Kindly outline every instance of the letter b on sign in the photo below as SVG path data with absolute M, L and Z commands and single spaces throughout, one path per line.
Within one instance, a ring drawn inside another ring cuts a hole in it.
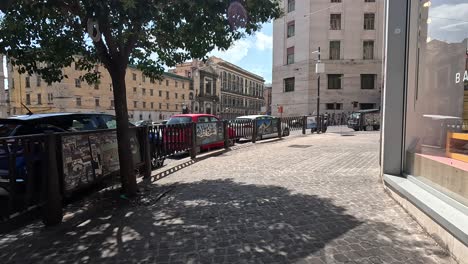
M 456 75 L 455 80 L 456 84 L 460 83 L 461 79 L 461 74 L 460 73 L 456 73 Z

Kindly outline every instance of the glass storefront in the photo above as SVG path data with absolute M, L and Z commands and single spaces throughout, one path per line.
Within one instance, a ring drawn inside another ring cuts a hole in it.
M 405 163 L 405 172 L 447 195 L 468 207 L 468 0 L 412 0 L 412 12 L 417 13 L 417 19 L 411 20 L 413 32 L 417 31 L 417 37 L 413 37 L 413 43 L 409 43 L 417 51 L 411 54 L 414 68 L 415 78 L 408 84 L 406 108 Z

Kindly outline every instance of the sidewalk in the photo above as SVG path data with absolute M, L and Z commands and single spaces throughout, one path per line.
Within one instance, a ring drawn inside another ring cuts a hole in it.
M 336 133 L 292 137 L 284 140 L 266 143 L 262 142 L 195 163 L 153 184 L 146 184 L 140 199 L 130 202 L 116 199 L 115 195 L 109 194 L 98 201 L 88 202 L 85 209 L 75 206 L 70 207 L 70 211 L 84 210 L 82 214 L 70 217 L 59 227 L 45 229 L 39 224 L 34 224 L 0 238 L 0 258 L 3 263 L 370 263 L 452 263 L 450 259 L 384 191 L 379 177 L 378 154 L 379 133 L 371 132 L 342 136 Z

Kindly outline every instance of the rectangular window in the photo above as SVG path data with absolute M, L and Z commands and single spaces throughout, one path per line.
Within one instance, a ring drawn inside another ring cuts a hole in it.
M 159 91 L 159 97 L 162 97 L 162 91 Z
M 287 24 L 287 35 L 288 39 L 289 37 L 293 37 L 295 34 L 295 21 L 292 21 Z
M 182 94 L 182 99 L 185 100 L 185 94 Z
M 151 102 L 151 109 L 154 109 L 154 104 L 155 103 Z
M 288 64 L 293 64 L 294 62 L 294 47 L 289 47 L 291 48 L 287 48 L 287 64 L 290 65 Z
M 95 106 L 98 107 L 100 106 L 100 99 L 99 98 L 95 98 Z
M 288 78 L 284 79 L 284 92 L 293 92 L 295 88 L 295 79 L 294 77 L 292 78 Z
M 375 28 L 375 14 L 373 13 L 365 13 L 364 16 L 364 30 L 374 30 Z
M 150 89 L 150 96 L 153 96 L 154 94 L 154 90 L 152 89 Z
M 41 78 L 38 74 L 36 77 L 36 86 L 39 87 L 41 86 Z
M 364 110 L 375 109 L 375 104 L 373 103 L 360 103 L 359 106 L 361 110 Z
M 135 82 L 137 79 L 137 75 L 134 73 L 132 73 L 132 78 Z
M 295 0 L 288 0 L 288 9 L 287 7 L 288 12 L 292 12 L 295 11 Z
M 340 3 L 343 1 L 339 0 L 331 0 L 331 3 Z
M 76 106 L 81 106 L 82 105 L 81 101 L 81 97 L 77 97 L 76 100 Z
M 340 60 L 340 50 L 341 48 L 340 41 L 330 41 L 330 50 L 329 59 L 332 60 Z
M 169 103 L 166 103 L 166 109 L 169 110 Z
M 81 80 L 79 79 L 75 79 L 75 87 L 77 88 L 81 88 Z
M 179 82 L 175 81 L 175 87 L 178 87 L 178 83 Z
M 341 14 L 330 14 L 330 29 L 333 30 L 341 30 Z
M 176 110 L 178 110 L 178 104 L 174 105 L 176 106 Z
M 30 94 L 26 94 L 26 105 L 30 105 L 31 103 L 31 101 Z
M 115 106 L 114 100 L 112 99 L 111 98 L 110 103 L 111 108 L 114 108 Z
M 375 80 L 376 75 L 374 74 L 361 74 L 361 89 L 375 89 Z
M 372 40 L 368 40 L 370 41 L 364 41 L 363 44 L 363 59 L 366 60 L 370 60 L 374 59 L 374 41 Z
M 327 103 L 326 106 L 326 110 L 342 110 L 342 103 Z
M 26 77 L 25 78 L 25 86 L 26 88 L 30 88 L 30 77 L 28 76 Z
M 162 109 L 162 103 L 159 103 L 159 109 Z
M 169 86 L 169 80 L 166 80 L 166 86 Z
M 182 89 L 185 89 L 185 83 L 182 83 Z
M 53 93 L 48 93 L 48 102 L 51 103 L 53 102 Z
M 166 99 L 169 99 L 169 91 L 166 91 Z
M 175 93 L 175 98 L 178 99 L 178 93 Z
M 146 102 L 144 102 L 142 104 L 144 109 L 145 107 L 146 109 Z
M 133 87 L 133 93 L 137 93 L 137 88 L 135 87 Z
M 341 80 L 343 75 L 339 74 L 328 74 L 328 89 L 341 89 Z
M 136 101 L 132 102 L 135 104 L 133 104 L 135 109 L 136 107 L 137 109 L 138 103 L 137 101 Z
M 146 95 L 146 89 L 144 88 L 142 88 L 142 95 Z
M 37 104 L 40 105 L 42 104 L 42 98 L 40 93 L 38 94 L 37 95 Z

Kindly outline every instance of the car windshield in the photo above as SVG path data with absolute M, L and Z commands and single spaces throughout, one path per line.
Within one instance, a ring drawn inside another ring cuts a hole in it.
M 14 129 L 19 126 L 18 124 L 0 123 L 0 137 L 6 137 L 10 136 Z
M 351 114 L 350 118 L 356 119 L 354 118 L 359 118 L 361 114 L 359 113 L 354 113 L 352 114 Z
M 190 117 L 174 117 L 170 119 L 167 123 L 168 124 L 179 124 L 190 123 L 192 122 L 192 118 Z

